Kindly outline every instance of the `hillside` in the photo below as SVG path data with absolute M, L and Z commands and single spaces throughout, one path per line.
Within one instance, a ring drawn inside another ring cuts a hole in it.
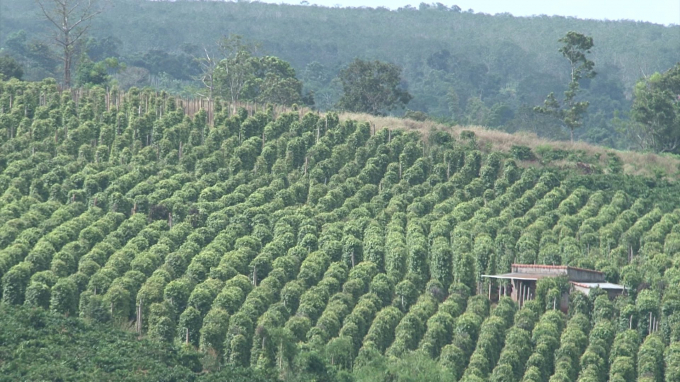
M 18 307 L 3 304 L 0 324 L 3 329 L 0 333 L 0 381 L 144 381 L 209 381 L 213 377 L 231 381 L 267 381 L 266 377 L 244 369 L 228 368 L 215 375 L 200 375 L 199 354 L 191 348 L 176 349 L 169 345 L 138 338 L 133 334 L 105 325 L 88 323 L 76 318 L 67 318 L 62 315 L 48 312 L 40 308 Z
M 167 365 L 178 365 L 182 349 L 194 358 L 188 369 L 215 371 L 222 367 L 247 367 L 286 380 L 322 380 L 329 370 L 340 380 L 394 380 L 416 374 L 421 380 L 566 381 L 676 381 L 680 379 L 679 320 L 680 189 L 671 158 L 648 157 L 660 163 L 668 159 L 668 172 L 645 177 L 633 175 L 638 157 L 583 145 L 571 148 L 475 128 L 448 132 L 404 120 L 376 119 L 367 122 L 345 115 L 241 109 L 232 114 L 230 105 L 218 104 L 212 117 L 202 110 L 189 119 L 174 98 L 148 90 L 112 95 L 102 88 L 60 94 L 54 81 L 33 82 L 0 82 L 0 152 L 0 274 L 3 304 L 25 306 L 16 315 L 43 315 L 31 309 L 43 309 L 114 328 L 133 328 L 143 340 L 169 347 Z M 613 301 L 600 293 L 572 294 L 569 315 L 554 309 L 554 300 L 566 287 L 554 279 L 541 280 L 534 299 L 520 307 L 507 296 L 491 304 L 486 293 L 501 285 L 480 275 L 506 272 L 515 263 L 562 264 L 603 271 L 609 281 L 624 284 L 629 292 Z M 0 351 L 0 367 L 13 371 L 24 353 L 12 343 Z M 29 344 L 36 336 L 26 327 L 16 329 L 18 338 Z M 133 343 L 134 339 L 113 333 L 113 343 Z M 83 325 L 72 320 L 59 325 Z
M 407 108 L 461 123 L 500 127 L 507 131 L 529 130 L 556 139 L 568 136 L 554 121 L 539 118 L 531 113 L 531 107 L 541 104 L 550 91 L 561 95 L 569 80 L 569 64 L 559 53 L 559 40 L 567 31 L 576 31 L 593 37 L 595 45 L 590 56 L 598 74 L 594 79 L 582 81 L 582 98 L 591 102 L 584 128 L 577 131 L 579 139 L 619 148 L 629 148 L 633 144 L 615 128 L 614 115 L 624 119 L 630 108 L 633 87 L 639 79 L 668 69 L 680 60 L 680 28 L 628 21 L 600 21 L 548 16 L 516 17 L 506 14 L 494 16 L 423 3 L 420 9 L 406 7 L 395 10 L 363 8 L 333 8 L 268 4 L 254 2 L 117 0 L 93 22 L 89 40 L 84 48 L 94 62 L 114 56 L 127 65 L 127 71 L 116 78 L 124 88 L 151 86 L 185 94 L 201 86 L 195 79 L 201 68 L 194 58 L 205 56 L 204 48 L 214 50 L 219 37 L 240 33 L 247 41 L 261 43 L 259 53 L 277 56 L 291 63 L 307 91 L 314 91 L 317 109 L 330 110 L 340 97 L 341 90 L 334 80 L 340 70 L 355 58 L 385 60 L 403 68 L 403 84 L 414 97 Z M 46 55 L 39 44 L 49 42 L 49 25 L 43 20 L 31 1 L 5 0 L 0 5 L 0 45 L 24 63 L 28 79 L 59 78 L 59 63 L 54 56 Z
M 575 169 L 579 162 L 593 166 L 589 171 L 602 171 L 610 166 L 623 165 L 618 171 L 630 175 L 665 178 L 671 181 L 677 180 L 680 173 L 680 160 L 677 156 L 616 150 L 579 141 L 575 142 L 559 141 L 539 137 L 534 133 L 522 131 L 513 134 L 480 126 L 450 126 L 432 121 L 418 121 L 405 118 L 384 117 L 353 113 L 339 113 L 340 121 L 350 120 L 367 121 L 377 130 L 388 128 L 410 131 L 416 131 L 426 136 L 432 131 L 445 131 L 457 139 L 463 131 L 472 131 L 476 137 L 479 149 L 487 154 L 496 151 L 510 156 L 517 160 L 520 166 L 537 166 L 562 169 Z M 530 149 L 531 153 L 524 151 Z

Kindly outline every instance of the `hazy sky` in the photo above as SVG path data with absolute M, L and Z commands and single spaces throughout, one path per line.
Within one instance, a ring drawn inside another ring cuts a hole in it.
M 516 16 L 547 15 L 576 16 L 580 18 L 617 20 L 624 19 L 650 22 L 667 25 L 671 24 L 680 25 L 680 0 L 439 0 L 437 1 L 449 6 L 456 4 L 464 10 L 472 9 L 476 12 L 482 12 L 491 14 L 508 12 Z M 438 2 L 434 0 L 308 0 L 309 3 L 332 7 L 336 5 L 355 7 L 363 6 L 374 7 L 383 6 L 391 9 L 395 9 L 409 4 L 416 7 L 422 1 L 427 3 Z M 295 4 L 299 4 L 299 0 L 287 0 L 283 1 L 263 0 L 267 2 Z

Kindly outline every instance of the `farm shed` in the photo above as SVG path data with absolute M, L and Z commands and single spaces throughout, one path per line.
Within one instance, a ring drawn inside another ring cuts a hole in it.
M 550 277 L 566 277 L 570 285 L 570 292 L 576 290 L 588 295 L 593 288 L 599 288 L 605 290 L 611 299 L 624 292 L 625 288 L 621 285 L 610 283 L 606 281 L 603 273 L 598 271 L 568 266 L 559 266 L 528 264 L 512 264 L 510 273 L 495 275 L 483 275 L 483 277 L 501 280 L 510 280 L 509 285 L 499 285 L 498 296 L 509 296 L 521 306 L 528 300 L 532 300 L 535 296 L 536 284 L 539 279 Z M 566 312 L 568 308 L 569 293 L 564 293 L 559 303 L 559 308 Z

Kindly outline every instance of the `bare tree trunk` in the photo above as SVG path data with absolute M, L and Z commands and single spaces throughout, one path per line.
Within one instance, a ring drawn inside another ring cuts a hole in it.
M 70 48 L 71 43 L 70 43 L 68 34 L 66 34 L 65 39 L 66 43 L 69 47 L 65 46 L 64 49 L 64 55 L 63 59 L 64 65 L 64 84 L 65 88 L 71 88 L 71 73 L 72 57 L 72 53 Z
M 71 88 L 71 74 L 74 54 L 76 46 L 89 28 L 89 21 L 104 10 L 94 7 L 98 0 L 35 0 L 42 11 L 44 16 L 54 27 L 54 39 L 56 44 L 63 51 L 61 59 L 63 63 L 64 75 L 64 88 Z

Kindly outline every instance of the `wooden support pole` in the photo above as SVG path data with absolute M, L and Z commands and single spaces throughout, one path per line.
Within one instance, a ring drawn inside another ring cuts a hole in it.
M 143 301 L 144 300 L 140 299 L 139 310 L 139 331 L 140 335 L 142 333 L 143 321 L 143 316 L 142 311 L 143 313 Z
M 139 303 L 137 306 L 136 328 L 137 334 L 141 334 L 142 324 L 142 301 L 141 299 Z

